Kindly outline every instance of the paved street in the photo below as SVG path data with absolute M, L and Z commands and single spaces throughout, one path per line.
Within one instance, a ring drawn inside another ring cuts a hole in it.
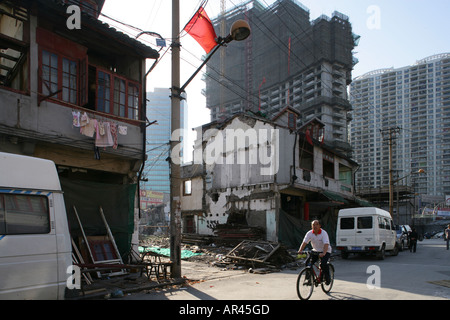
M 385 260 L 377 260 L 371 257 L 350 256 L 348 260 L 338 259 L 332 261 L 336 269 L 335 282 L 332 290 L 329 295 L 324 294 L 320 287 L 316 288 L 310 300 L 441 300 L 450 299 L 450 251 L 445 250 L 445 242 L 441 239 L 432 239 L 419 242 L 416 253 L 411 253 L 407 249 L 395 257 L 387 255 Z M 204 281 L 180 288 L 172 288 L 129 295 L 123 298 L 127 300 L 298 300 L 295 287 L 298 269 L 265 274 L 255 274 L 237 270 L 233 271 L 222 271 L 210 280 Z

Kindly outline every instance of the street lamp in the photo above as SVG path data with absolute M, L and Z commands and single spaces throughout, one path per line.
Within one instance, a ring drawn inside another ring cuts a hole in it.
M 425 173 L 425 170 L 421 169 L 417 170 L 419 171 L 412 172 L 403 177 L 399 178 L 395 180 L 390 179 L 389 198 L 389 212 L 392 218 L 393 216 L 393 188 L 394 184 L 414 174 L 421 174 Z M 399 210 L 397 210 L 397 224 L 399 221 Z
M 198 73 L 206 64 L 218 49 L 234 40 L 236 41 L 240 41 L 244 40 L 250 35 L 251 31 L 249 24 L 244 20 L 236 20 L 231 27 L 229 35 L 224 38 L 220 37 L 219 36 L 217 40 L 218 44 L 214 48 L 208 55 L 201 65 L 197 69 L 186 82 L 179 90 L 179 95 L 183 93 L 188 84 L 193 80 Z
M 179 21 L 180 8 L 179 4 L 179 0 L 172 0 L 172 35 L 173 41 L 172 46 L 172 77 L 171 100 L 171 126 L 172 132 L 178 132 L 180 128 L 180 105 L 181 95 L 187 86 L 220 47 L 225 45 L 234 40 L 239 41 L 245 40 L 249 36 L 251 32 L 250 28 L 247 22 L 243 20 L 239 20 L 233 23 L 229 34 L 225 38 L 219 37 L 216 45 L 201 65 L 187 81 L 184 85 L 180 87 L 180 41 L 179 32 L 180 28 Z M 172 137 L 170 143 L 170 154 L 169 158 L 170 176 L 170 256 L 172 263 L 171 273 L 173 278 L 181 278 L 181 207 L 180 188 L 181 182 L 179 154 L 172 152 L 180 142 L 179 138 Z

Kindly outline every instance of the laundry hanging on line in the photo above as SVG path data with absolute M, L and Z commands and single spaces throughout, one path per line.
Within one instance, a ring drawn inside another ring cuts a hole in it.
M 84 135 L 95 139 L 95 147 L 111 147 L 116 150 L 118 146 L 118 134 L 123 135 L 127 135 L 127 126 L 119 125 L 117 123 L 108 121 L 102 121 L 94 119 L 89 118 L 86 112 L 82 113 L 79 111 L 72 111 L 72 123 L 73 127 L 80 128 L 80 133 Z

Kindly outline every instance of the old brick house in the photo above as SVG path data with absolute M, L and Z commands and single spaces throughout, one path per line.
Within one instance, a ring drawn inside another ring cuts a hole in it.
M 33 156 L 52 160 L 56 163 L 64 193 L 72 236 L 79 234 L 80 228 L 73 214 L 73 206 L 76 206 L 86 232 L 91 235 L 104 234 L 104 226 L 99 215 L 99 207 L 102 207 L 122 253 L 128 250 L 132 242 L 136 244 L 137 230 L 135 223 L 139 217 L 138 183 L 145 160 L 145 129 L 147 122 L 145 111 L 146 73 L 146 59 L 158 59 L 157 51 L 112 28 L 98 19 L 105 0 L 13 0 L 0 1 L 0 151 Z M 68 19 L 76 17 L 66 8 L 70 5 L 74 5 L 81 10 L 79 28 L 71 28 Z

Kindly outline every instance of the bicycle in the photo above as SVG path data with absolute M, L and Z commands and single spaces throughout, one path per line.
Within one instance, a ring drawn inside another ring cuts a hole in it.
M 297 291 L 298 297 L 302 300 L 308 300 L 311 296 L 315 287 L 321 285 L 322 289 L 325 293 L 329 293 L 333 285 L 334 281 L 334 275 L 335 269 L 333 265 L 329 262 L 328 262 L 330 277 L 330 283 L 326 285 L 325 280 L 322 279 L 324 276 L 321 269 L 319 264 L 320 258 L 314 264 L 310 264 L 300 271 L 297 280 Z M 306 261 L 310 261 L 312 255 L 319 255 L 321 252 L 307 251 L 307 257 Z

